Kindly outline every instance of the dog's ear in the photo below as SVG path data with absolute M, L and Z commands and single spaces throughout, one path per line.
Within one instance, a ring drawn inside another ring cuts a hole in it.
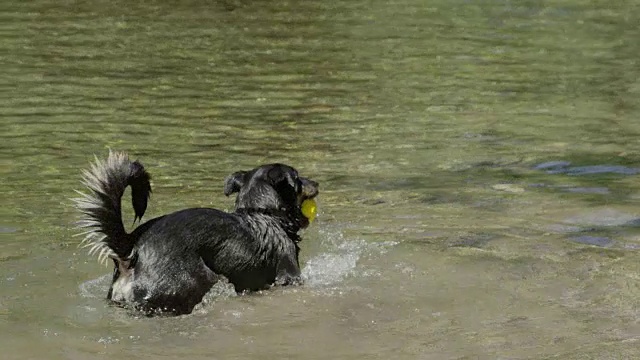
M 295 189 L 296 193 L 299 189 L 296 179 L 298 177 L 297 172 L 293 169 L 289 167 L 278 166 L 273 168 L 268 171 L 267 176 L 273 186 L 279 186 L 286 183 L 286 184 Z
M 239 191 L 244 184 L 245 180 L 246 171 L 238 171 L 226 177 L 224 184 L 224 192 L 225 196 L 229 196 L 231 194 Z
M 288 168 L 278 167 L 274 167 L 268 171 L 267 176 L 273 185 L 275 186 L 279 184 L 283 184 L 284 182 L 298 191 L 298 187 L 295 178 L 297 178 L 297 174 L 295 170 L 291 170 Z
M 281 167 L 277 166 L 268 170 L 267 175 L 268 178 L 270 182 L 274 185 L 279 183 L 286 179 L 287 174 L 286 173 Z

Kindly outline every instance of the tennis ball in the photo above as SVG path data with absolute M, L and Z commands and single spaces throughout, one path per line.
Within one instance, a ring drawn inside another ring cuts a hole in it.
M 304 216 L 311 222 L 314 220 L 317 214 L 317 206 L 315 200 L 311 199 L 305 199 L 301 205 L 301 211 Z

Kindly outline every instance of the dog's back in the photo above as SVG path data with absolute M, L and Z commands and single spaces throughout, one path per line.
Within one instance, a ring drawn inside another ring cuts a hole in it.
M 221 278 L 218 274 L 224 274 L 239 293 L 246 290 L 260 290 L 275 282 L 279 253 L 294 253 L 298 250 L 285 232 L 275 228 L 269 219 L 228 213 L 213 209 L 198 208 L 183 210 L 152 220 L 140 226 L 130 235 L 135 236 L 134 255 L 127 269 L 120 269 L 113 285 L 111 299 L 120 302 L 124 301 L 142 304 L 144 308 L 157 309 L 178 313 L 190 312 L 212 285 Z M 255 235 L 261 233 L 268 235 L 261 238 Z

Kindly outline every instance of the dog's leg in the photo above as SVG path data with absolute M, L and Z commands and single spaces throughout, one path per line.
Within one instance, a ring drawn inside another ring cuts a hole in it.
M 113 283 L 117 280 L 120 275 L 120 274 L 117 263 L 114 258 L 114 269 L 113 273 L 112 280 L 110 287 L 108 291 L 107 298 L 108 299 L 110 300 L 112 298 L 113 290 Z
M 281 286 L 290 285 L 300 285 L 302 282 L 301 273 L 299 265 L 297 258 L 292 254 L 284 254 L 278 261 L 276 272 L 276 276 L 275 285 Z

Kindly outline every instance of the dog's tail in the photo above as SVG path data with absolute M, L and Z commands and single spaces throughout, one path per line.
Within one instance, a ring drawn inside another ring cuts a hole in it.
M 116 259 L 126 259 L 132 251 L 134 240 L 126 233 L 122 219 L 121 206 L 121 199 L 127 186 L 131 186 L 132 203 L 135 213 L 134 222 L 141 219 L 144 214 L 151 191 L 150 176 L 145 170 L 142 164 L 137 161 L 130 162 L 127 153 L 110 151 L 106 162 L 96 158 L 90 169 L 83 171 L 83 183 L 89 190 L 88 194 L 77 191 L 81 196 L 74 199 L 75 207 L 83 214 L 77 226 L 86 230 L 79 235 L 86 235 L 80 246 L 91 248 L 88 254 L 97 254 L 101 263 L 109 257 Z

